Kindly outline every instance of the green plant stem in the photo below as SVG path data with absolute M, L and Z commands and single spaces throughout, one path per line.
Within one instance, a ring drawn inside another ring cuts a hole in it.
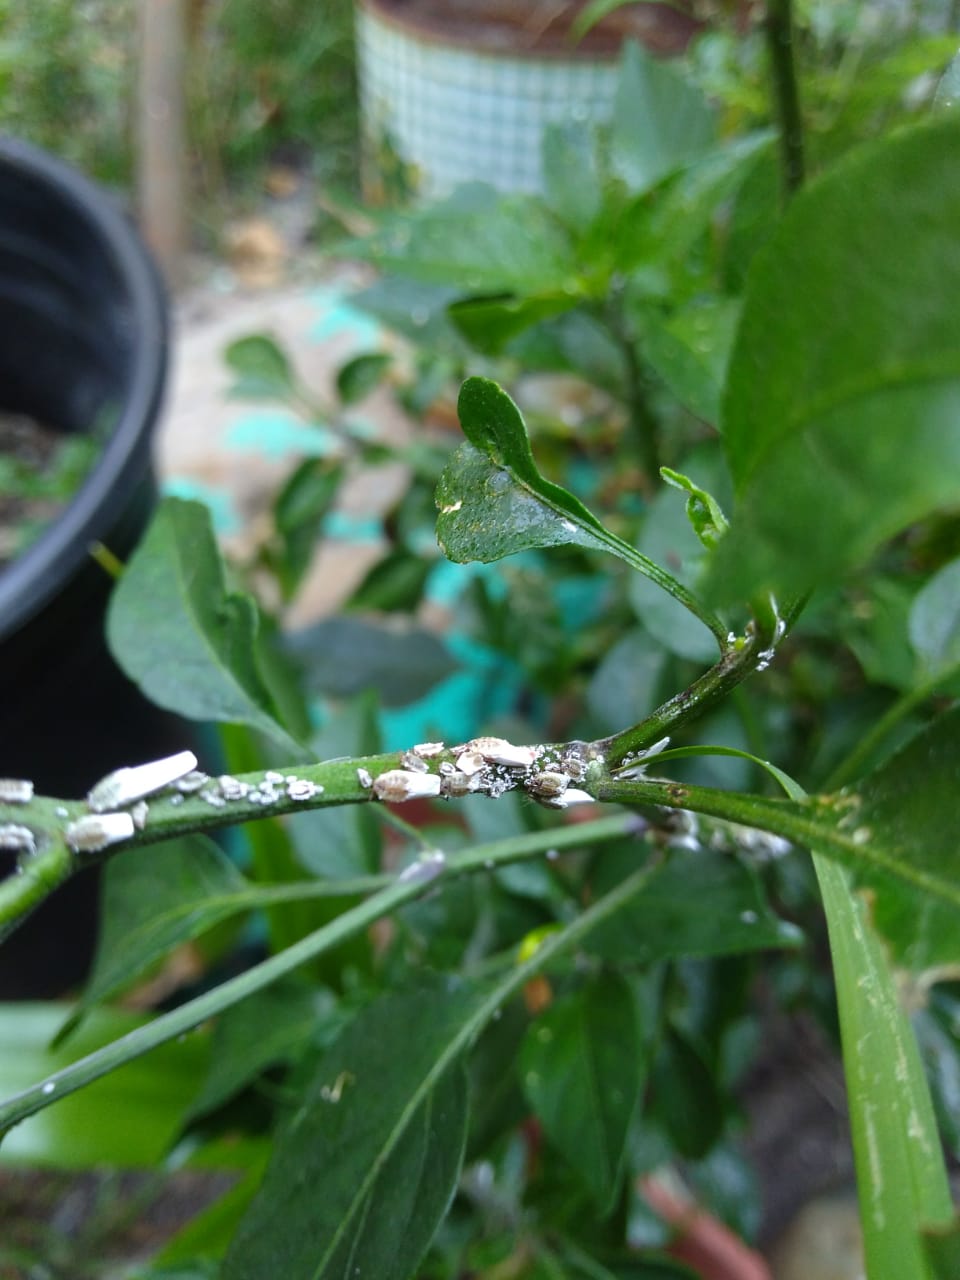
M 622 764 L 627 756 L 645 750 L 687 722 L 696 718 L 725 696 L 756 669 L 761 645 L 756 636 L 748 636 L 726 650 L 718 662 L 689 686 L 672 697 L 639 723 L 596 744 L 604 756 L 609 768 L 613 769 Z
M 409 902 L 419 897 L 437 881 L 399 880 L 290 947 L 232 979 L 92 1053 L 0 1104 L 0 1133 L 47 1106 L 152 1049 L 191 1030 Z M 457 1053 L 463 1050 L 495 1012 L 551 960 L 623 905 L 644 886 L 654 867 L 640 869 L 556 934 L 548 936 L 529 960 L 511 970 L 494 988 L 457 1042 Z M 558 846 L 555 837 L 562 836 L 568 845 L 583 843 L 585 826 L 574 826 L 564 831 L 536 833 L 541 849 Z M 477 849 L 452 857 L 443 876 L 477 870 Z M 633 819 L 622 815 L 604 828 L 609 838 L 629 833 Z M 517 841 L 501 841 L 500 861 L 514 860 Z M 488 848 L 481 866 L 497 859 Z
M 805 153 L 803 128 L 794 58 L 794 35 L 791 0 L 768 0 L 765 26 L 773 86 L 773 93 L 779 125 L 781 162 L 785 199 L 789 199 L 803 184 L 805 177 Z
M 835 791 L 856 779 L 894 729 L 914 710 L 932 696 L 941 685 L 960 675 L 960 663 L 937 674 L 901 696 L 888 709 L 859 740 L 853 749 L 832 772 L 824 785 L 824 791 Z

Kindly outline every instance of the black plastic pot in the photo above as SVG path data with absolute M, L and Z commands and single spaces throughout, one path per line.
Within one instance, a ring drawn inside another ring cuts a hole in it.
M 44 793 L 76 797 L 112 768 L 150 758 L 183 745 L 183 726 L 145 702 L 110 659 L 104 640 L 104 616 L 112 581 L 90 555 L 90 544 L 100 541 L 123 560 L 145 528 L 155 496 L 150 443 L 161 405 L 168 355 L 167 308 L 160 279 L 136 232 L 111 197 L 69 167 L 21 141 L 0 139 L 0 410 L 22 413 L 65 432 L 105 431 L 102 454 L 66 509 L 20 557 L 0 571 L 0 776 L 30 777 Z M 81 876 L 32 918 L 0 952 L 0 994 L 41 994 L 56 986 L 58 928 L 92 940 L 95 890 L 93 877 Z M 71 942 L 66 973 L 75 978 L 84 965 Z

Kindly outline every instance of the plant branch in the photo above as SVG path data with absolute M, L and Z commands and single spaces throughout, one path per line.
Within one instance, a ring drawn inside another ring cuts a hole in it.
M 785 199 L 789 199 L 803 184 L 805 177 L 805 152 L 803 128 L 794 57 L 794 35 L 791 0 L 768 0 L 765 26 L 773 85 L 773 92 L 780 133 L 780 150 Z
M 552 847 L 571 847 L 600 838 L 613 839 L 636 830 L 632 814 L 575 826 L 552 832 L 539 832 L 454 854 L 436 874 L 394 879 L 391 885 L 283 951 L 217 987 L 94 1052 L 0 1104 L 0 1134 L 45 1107 L 154 1048 L 189 1031 L 371 925 L 380 918 L 423 895 L 435 881 L 437 875 L 465 874 L 497 862 L 504 863 Z M 546 938 L 531 958 L 511 970 L 481 1006 L 487 1018 L 553 958 L 582 937 L 642 888 L 653 868 L 644 868 L 632 875 L 554 936 Z M 471 1038 L 481 1028 L 471 1027 Z

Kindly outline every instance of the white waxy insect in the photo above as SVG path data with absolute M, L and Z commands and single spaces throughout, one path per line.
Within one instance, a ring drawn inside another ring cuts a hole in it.
M 75 852 L 95 852 L 115 843 L 131 838 L 135 833 L 135 822 L 130 812 L 112 812 L 108 813 L 86 815 L 68 824 L 65 830 L 65 837 L 68 845 Z
M 358 781 L 361 787 L 365 789 L 369 789 L 373 787 L 373 778 L 369 771 L 362 767 L 358 767 L 356 771 Z
M 441 781 L 439 775 L 418 773 L 399 769 L 384 772 L 374 780 L 373 789 L 375 796 L 380 800 L 397 803 L 401 803 L 417 798 L 433 797 L 439 795 Z
M 525 784 L 526 790 L 535 797 L 545 799 L 554 799 L 562 795 L 567 789 L 572 779 L 564 772 L 547 770 L 531 775 Z
M 28 828 L 19 824 L 8 823 L 0 825 L 0 850 L 17 853 L 34 853 L 36 847 L 34 833 Z
M 487 761 L 479 751 L 468 749 L 460 753 L 456 761 L 456 767 L 462 774 L 471 775 L 478 773 L 487 766 Z
M 143 830 L 145 827 L 149 811 L 146 801 L 142 800 L 132 806 L 130 812 L 137 830 Z
M 653 758 L 663 752 L 669 744 L 670 737 L 666 736 L 645 749 L 627 757 L 621 767 L 615 770 L 618 778 L 629 779 L 640 778 L 644 776 L 646 769 Z
M 190 751 L 183 751 L 167 757 L 140 765 L 118 769 L 101 779 L 90 791 L 87 796 L 88 805 L 93 812 L 100 813 L 130 804 L 169 786 L 197 768 L 197 757 Z
M 230 775 L 221 775 L 217 780 L 220 791 L 225 800 L 232 801 L 239 801 L 247 798 L 251 789 L 250 785 Z
M 402 754 L 400 763 L 402 768 L 414 772 L 424 773 L 429 771 L 429 767 L 425 760 L 415 753 L 411 751 L 407 751 Z
M 26 804 L 34 797 L 34 785 L 32 781 L 24 779 L 0 778 L 0 803 L 15 804 Z
M 569 786 L 561 794 L 550 798 L 543 798 L 543 802 L 550 807 L 564 809 L 576 805 L 596 802 L 595 798 L 587 792 L 580 789 Z
M 479 790 L 482 785 L 482 776 L 478 773 L 470 775 L 455 769 L 440 775 L 440 794 L 449 797 L 460 797 Z
M 280 773 L 274 770 L 268 770 L 264 775 L 264 781 L 274 785 L 282 783 L 285 781 L 284 776 Z
M 444 743 L 440 742 L 426 742 L 418 744 L 413 747 L 413 752 L 425 760 L 436 756 L 443 752 L 444 748 Z
M 324 788 L 310 780 L 292 777 L 287 780 L 287 794 L 290 799 L 297 801 L 306 801 L 323 792 Z
M 411 882 L 420 882 L 432 880 L 442 872 L 446 865 L 445 854 L 439 850 L 425 851 L 418 859 L 402 870 L 398 877 L 398 881 L 402 883 Z
M 200 790 L 209 780 L 209 776 L 201 770 L 192 770 L 172 784 L 176 791 L 185 794 L 189 794 Z
M 510 767 L 529 768 L 542 752 L 542 748 L 535 746 L 520 746 L 512 744 L 505 739 L 493 737 L 479 737 L 467 744 L 468 751 L 479 753 L 486 762 Z

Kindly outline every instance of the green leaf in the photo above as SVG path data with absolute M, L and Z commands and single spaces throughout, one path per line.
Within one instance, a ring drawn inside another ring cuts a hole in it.
M 603 177 L 598 166 L 598 145 L 594 132 L 581 122 L 548 123 L 544 131 L 542 147 L 543 178 L 546 195 L 551 207 L 573 232 L 585 231 L 599 214 L 603 201 Z
M 635 192 L 648 190 L 662 178 L 702 154 L 712 145 L 715 135 L 714 115 L 706 99 L 670 61 L 645 52 L 635 41 L 625 44 L 616 98 L 612 134 L 612 163 L 615 170 Z
M 452 303 L 448 309 L 448 316 L 458 330 L 477 350 L 489 355 L 499 355 L 512 339 L 532 326 L 570 310 L 581 300 L 575 290 L 557 294 L 538 294 L 527 297 L 508 295 L 466 298 Z
M 138 1166 L 155 1164 L 165 1155 L 181 1127 L 198 1075 L 204 1071 L 208 1048 L 204 1037 L 194 1036 L 161 1046 L 147 1057 L 132 1062 L 7 1131 L 0 1152 L 4 1161 L 44 1163 L 71 1168 L 88 1168 L 94 1165 Z M 51 1048 L 51 1041 L 69 1005 L 24 1003 L 0 1005 L 0 1096 L 9 1097 L 149 1020 L 141 1015 L 111 1010 L 95 1010 L 68 1047 Z
M 699 1050 L 689 1038 L 674 1027 L 668 1027 L 652 1065 L 650 1082 L 652 1091 L 650 1113 L 667 1131 L 673 1144 L 681 1156 L 691 1159 L 703 1158 L 718 1139 L 723 1128 L 725 1109 L 716 1079 Z
M 653 562 L 670 565 L 677 579 L 688 589 L 692 589 L 701 577 L 706 557 L 703 546 L 687 517 L 685 505 L 671 488 L 663 488 L 655 496 L 649 507 L 638 542 L 638 551 Z M 716 656 L 716 640 L 701 620 L 643 576 L 634 575 L 628 585 L 628 596 L 633 611 L 646 630 L 669 652 L 694 661 L 707 662 Z M 714 475 L 719 476 L 715 457 L 695 467 L 700 474 L 708 473 L 707 485 L 713 487 Z
M 740 498 L 730 535 L 717 552 L 716 593 L 725 598 L 746 598 L 765 585 L 792 592 L 833 578 L 866 560 L 883 541 L 916 520 L 960 501 L 960 251 L 956 231 L 960 214 L 960 136 L 953 121 L 936 121 L 861 148 L 796 197 L 767 246 L 757 256 L 748 282 L 741 325 L 731 360 L 724 409 L 724 442 Z
M 226 591 L 223 566 L 213 533 L 207 508 L 196 502 L 164 498 L 111 597 L 107 621 L 108 646 L 120 667 L 154 703 L 191 719 L 245 723 L 270 737 L 296 759 L 303 759 L 303 750 L 277 721 L 275 708 L 257 666 L 256 643 L 258 623 L 256 606 L 249 596 Z
M 436 492 L 438 541 L 446 557 L 460 564 L 476 560 L 487 563 L 526 549 L 572 544 L 612 553 L 655 582 L 709 627 L 722 645 L 726 643 L 726 627 L 701 607 L 692 595 L 669 573 L 605 529 L 595 516 L 566 490 L 543 477 L 535 464 L 523 418 L 510 397 L 493 381 L 475 376 L 464 383 L 457 403 L 461 426 L 470 444 L 461 447 L 440 478 Z
M 223 1280 L 258 1280 L 267 1275 L 324 1280 L 359 1274 L 383 1280 L 402 1280 L 413 1275 L 455 1191 L 466 1137 L 466 1082 L 460 1055 L 452 1050 L 478 1003 L 478 995 L 465 988 L 455 989 L 439 983 L 382 997 L 356 1019 L 323 1058 L 302 1106 L 277 1140 L 264 1183 L 244 1219 L 224 1263 Z
M 694 532 L 702 544 L 709 549 L 713 549 L 728 528 L 728 523 L 719 505 L 711 494 L 696 484 L 686 475 L 666 467 L 661 467 L 661 476 L 667 484 L 689 494 L 685 508 L 687 517 Z
M 851 892 L 847 871 L 815 853 L 814 860 L 827 918 L 837 991 L 849 1111 L 858 1179 L 866 1270 L 871 1280 L 932 1280 L 935 1275 L 925 1254 L 923 1229 L 951 1223 L 953 1210 L 930 1098 L 915 1039 L 897 997 L 896 987 L 881 943 L 871 927 L 862 902 Z
M 622 1179 L 627 1134 L 639 1099 L 644 1072 L 636 1006 L 630 987 L 617 973 L 599 975 L 571 995 L 559 997 L 531 1026 L 521 1049 L 520 1070 L 525 1094 L 549 1137 L 585 1182 L 602 1212 L 610 1212 Z
M 347 361 L 338 371 L 336 377 L 336 385 L 341 402 L 345 405 L 355 404 L 363 399 L 378 387 L 385 377 L 393 361 L 392 355 L 384 352 L 373 352 L 359 355 Z
M 292 599 L 310 564 L 323 523 L 338 494 L 345 470 L 344 465 L 321 458 L 308 458 L 299 465 L 285 482 L 274 504 L 274 520 L 280 544 L 280 554 L 272 557 L 273 565 L 286 600 Z
M 646 312 L 641 318 L 641 346 L 645 360 L 682 406 L 707 423 L 717 425 L 720 415 L 720 399 L 730 352 L 740 312 L 739 302 L 732 299 L 718 298 L 693 303 L 665 318 Z
M 960 848 L 954 822 L 960 790 L 960 709 L 959 705 L 945 713 L 903 747 L 877 771 L 852 788 L 847 788 L 837 800 L 838 827 L 871 850 L 882 853 L 883 861 L 856 870 L 857 883 L 871 890 L 874 923 L 891 947 L 895 963 L 929 980 L 960 963 Z M 924 888 L 924 881 L 951 886 L 949 895 Z M 912 883 L 902 884 L 898 875 L 906 866 L 913 874 Z
M 670 958 L 727 954 L 801 945 L 802 935 L 796 927 L 778 919 L 769 907 L 755 873 L 733 858 L 700 851 L 674 850 L 665 864 L 654 872 L 643 891 L 607 922 L 596 929 L 585 944 L 588 950 L 612 962 L 647 965 Z M 609 873 L 616 870 L 619 859 L 608 854 L 604 859 Z M 628 867 L 635 856 L 632 852 L 623 861 Z M 602 875 L 597 888 L 603 888 L 607 879 Z
M 950 1226 L 937 1230 L 930 1230 L 924 1233 L 924 1242 L 925 1256 L 929 1269 L 930 1280 L 955 1280 L 960 1273 L 960 1221 L 955 1219 Z
M 81 1000 L 61 1035 L 65 1036 L 92 1007 L 134 983 L 177 946 L 198 936 L 236 911 L 235 894 L 249 887 L 247 881 L 211 840 L 203 835 L 190 835 L 156 845 L 130 850 L 108 862 L 103 871 L 101 922 L 93 968 Z
M 374 689 L 385 706 L 402 706 L 416 701 L 459 667 L 440 637 L 422 628 L 411 628 L 401 631 L 354 617 L 331 617 L 288 637 L 286 646 L 302 666 L 308 689 L 337 698 L 346 698 Z
M 276 983 L 268 992 L 259 992 L 224 1013 L 215 1025 L 209 1069 L 200 1090 L 189 1109 L 192 1118 L 217 1108 L 258 1077 L 267 1067 L 294 1059 L 316 1038 L 323 1021 L 331 1021 L 335 1012 L 335 1001 L 330 993 L 295 980 Z
M 363 610 L 414 612 L 422 599 L 426 583 L 433 566 L 432 561 L 399 547 L 372 566 L 350 598 L 348 607 Z
M 388 219 L 380 230 L 363 240 L 351 243 L 345 251 L 417 282 L 455 285 L 461 291 L 531 294 L 554 292 L 576 279 L 577 267 L 567 234 L 539 199 L 528 195 L 503 196 L 490 187 L 474 184 L 461 187 L 446 201 Z
M 910 642 L 927 675 L 960 665 L 960 559 L 956 559 L 941 568 L 925 585 L 916 597 L 911 608 L 908 623 Z
M 296 393 L 296 380 L 291 366 L 284 352 L 273 338 L 265 334 L 258 334 L 235 340 L 225 350 L 225 360 L 238 377 L 231 389 L 231 394 L 237 397 L 255 399 L 287 399 Z

